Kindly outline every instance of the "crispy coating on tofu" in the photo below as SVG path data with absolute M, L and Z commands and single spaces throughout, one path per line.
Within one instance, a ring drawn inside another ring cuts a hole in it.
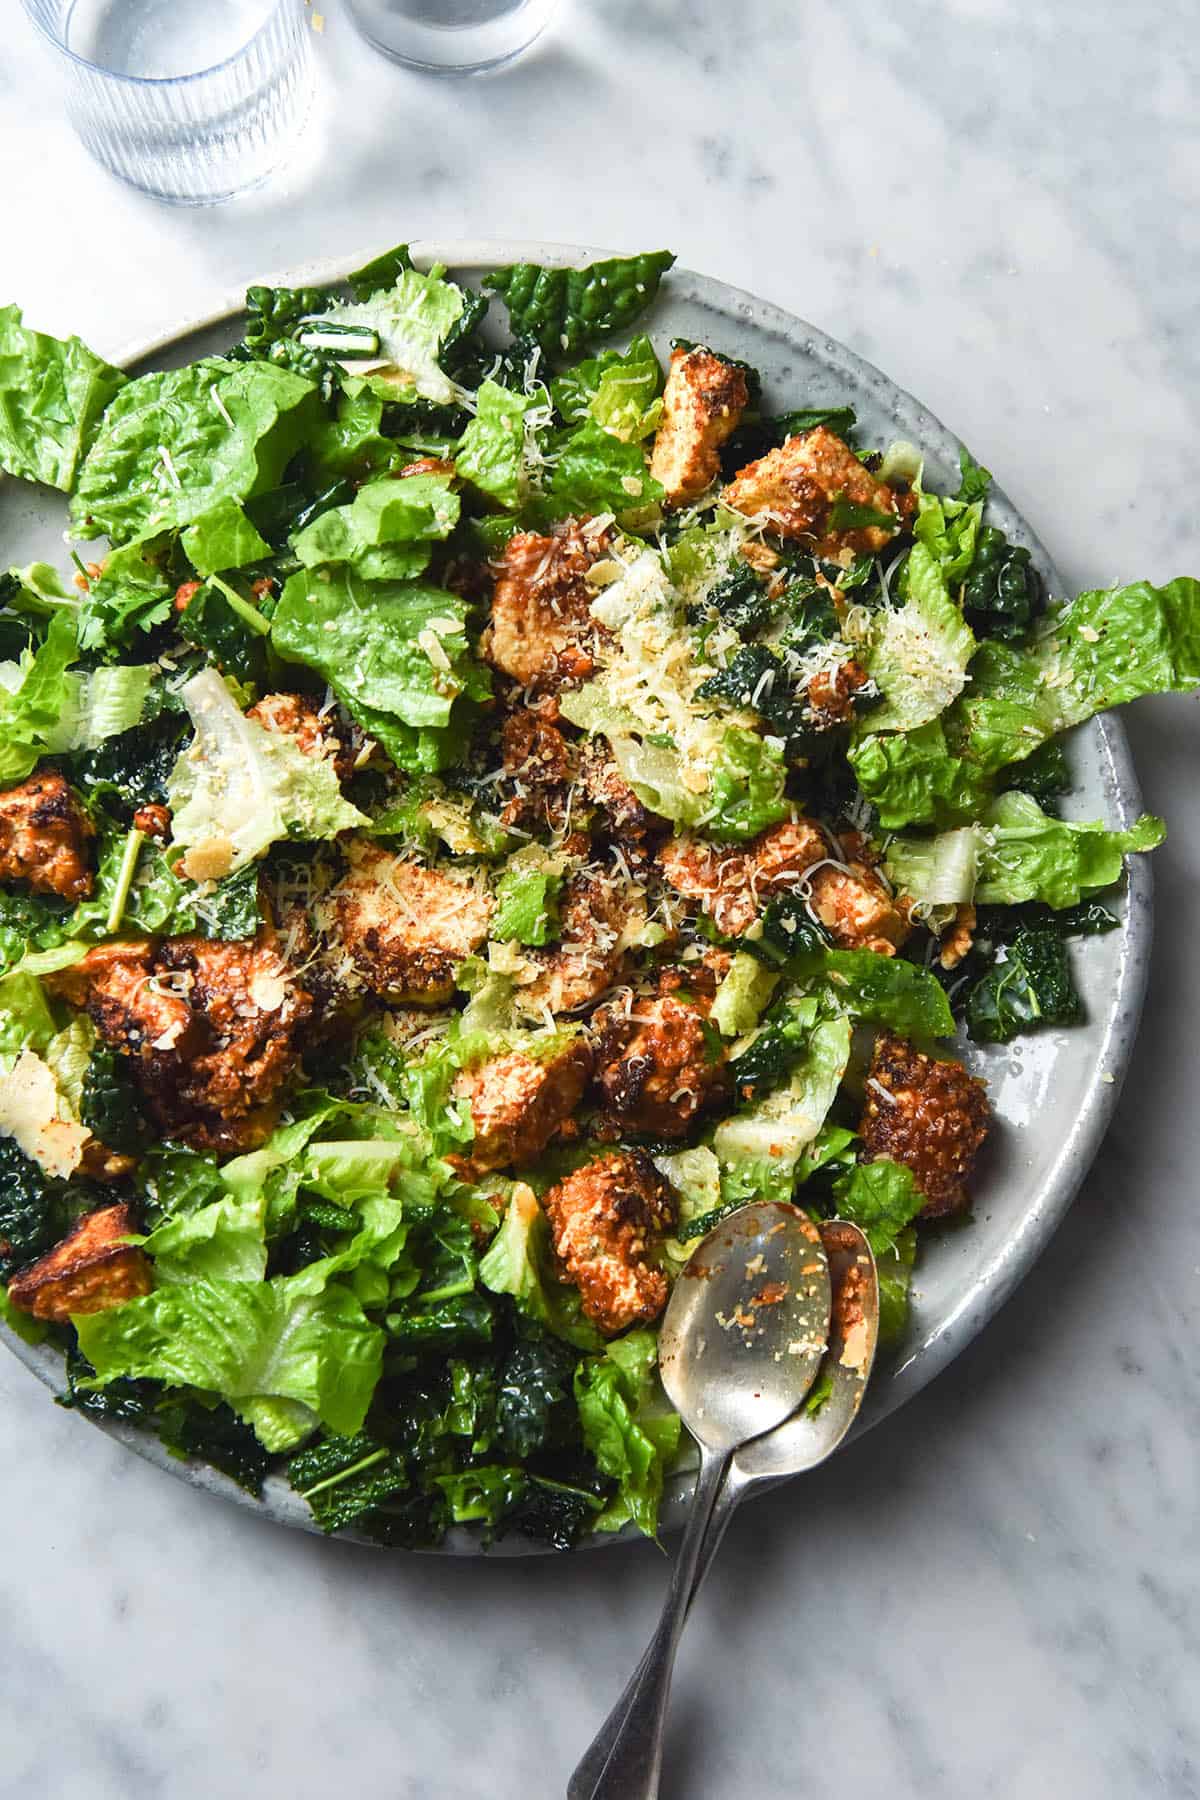
M 592 565 L 605 556 L 612 538 L 609 529 L 593 522 L 572 519 L 555 526 L 549 536 L 521 532 L 511 538 L 499 562 L 490 619 L 481 637 L 480 651 L 491 664 L 523 686 L 551 697 L 565 683 L 582 681 L 594 672 L 597 648 L 607 634 L 591 615 L 589 606 L 596 593 L 585 578 Z
M 826 865 L 814 870 L 809 880 L 810 893 L 808 903 L 813 914 L 829 931 L 836 945 L 848 949 L 866 949 L 891 957 L 910 934 L 911 926 L 907 906 L 894 897 L 881 878 L 864 862 L 854 860 L 841 867 Z
M 583 790 L 588 800 L 600 810 L 607 833 L 625 851 L 640 858 L 647 841 L 662 824 L 641 802 L 621 773 L 605 740 L 598 737 L 587 740 L 580 753 L 580 772 Z
M 807 686 L 806 703 L 810 724 L 815 731 L 823 732 L 852 721 L 854 717 L 854 698 L 871 681 L 868 673 L 857 661 L 847 660 L 831 670 L 822 671 L 812 677 Z
M 596 1082 L 603 1111 L 599 1136 L 618 1139 L 628 1134 L 671 1140 L 686 1135 L 694 1120 L 727 1090 L 725 1067 L 727 1055 L 718 1033 L 706 1023 L 711 1002 L 702 994 L 686 988 L 644 999 L 631 993 L 594 1016 L 592 1023 L 596 1033 Z
M 323 714 L 309 697 L 280 691 L 265 696 L 249 709 L 246 716 L 269 731 L 292 736 L 301 751 L 316 758 L 331 757 L 339 781 L 345 781 L 354 773 L 363 742 L 362 736 L 342 727 L 333 713 Z
M 124 1203 L 105 1207 L 86 1215 L 58 1245 L 10 1279 L 7 1295 L 14 1306 L 44 1321 L 67 1323 L 72 1315 L 94 1314 L 150 1293 L 152 1284 L 151 1264 L 141 1248 L 121 1241 L 138 1229 L 130 1207 Z
M 301 1031 L 312 1012 L 312 998 L 264 931 L 255 940 L 226 942 L 187 936 L 155 942 L 139 940 L 97 946 L 78 963 L 47 979 L 55 990 L 88 1013 L 105 1043 L 130 1059 L 148 1111 L 165 1134 L 203 1149 L 236 1150 L 251 1148 L 268 1136 L 276 1120 L 278 1094 L 299 1065 Z
M 560 828 L 567 818 L 570 788 L 576 769 L 575 748 L 556 726 L 528 708 L 518 708 L 505 719 L 501 732 L 501 752 L 509 797 L 500 815 L 504 826 L 525 827 L 543 825 L 554 831 Z
M 668 504 L 679 505 L 697 498 L 713 483 L 719 471 L 719 450 L 736 429 L 749 400 L 745 374 L 701 345 L 690 349 L 678 347 L 672 353 L 663 399 L 663 416 L 654 441 L 650 475 L 663 486 Z
M 845 552 L 875 554 L 891 542 L 895 530 L 876 525 L 844 530 L 829 524 L 830 511 L 839 498 L 895 518 L 898 529 L 905 511 L 894 490 L 875 478 L 841 439 L 822 425 L 788 439 L 784 444 L 743 468 L 722 491 L 721 501 L 732 510 L 764 523 L 775 536 L 809 542 L 820 557 L 835 558 Z
M 579 1288 L 583 1312 L 606 1334 L 616 1334 L 633 1325 L 651 1323 L 664 1309 L 669 1288 L 665 1275 L 652 1259 L 658 1242 L 673 1228 L 678 1214 L 674 1191 L 646 1156 L 636 1152 L 616 1152 L 583 1166 L 548 1191 L 543 1202 L 551 1227 L 555 1251 L 567 1279 Z
M 685 836 L 672 839 L 659 854 L 658 863 L 666 882 L 684 897 L 697 901 L 725 936 L 739 936 L 755 919 L 763 902 L 774 894 L 795 890 L 811 866 L 829 855 L 826 837 L 815 823 L 804 818 L 771 827 L 748 845 L 735 850 L 716 847 L 700 839 Z
M 570 878 L 564 887 L 560 915 L 562 936 L 557 947 L 527 952 L 527 963 L 539 971 L 533 979 L 517 989 L 515 998 L 522 1012 L 531 1017 L 576 1012 L 594 1003 L 617 978 L 631 943 L 639 940 L 646 921 L 645 895 L 640 890 L 593 866 Z
M 550 1055 L 538 1056 L 515 1050 L 463 1071 L 455 1079 L 452 1094 L 468 1100 L 475 1134 L 469 1151 L 455 1160 L 467 1179 L 476 1179 L 489 1171 L 527 1163 L 543 1150 L 557 1127 L 573 1113 L 583 1094 L 592 1065 L 592 1050 L 581 1033 Z
M 867 1081 L 866 1104 L 859 1126 L 864 1145 L 864 1161 L 884 1157 L 907 1165 L 927 1201 L 919 1217 L 930 1220 L 951 1214 L 966 1206 L 966 1184 L 989 1129 L 991 1114 L 984 1083 L 955 1062 L 931 1058 L 903 1039 L 885 1032 L 877 1039 Z
M 0 794 L 0 881 L 24 881 L 34 893 L 52 893 L 70 901 L 87 897 L 93 892 L 93 874 L 88 862 L 88 847 L 95 831 L 60 773 L 52 770 L 35 771 L 25 782 Z
M 378 845 L 359 840 L 349 847 L 350 870 L 314 908 L 314 915 L 330 946 L 330 959 L 347 987 L 361 989 L 392 1004 L 439 1004 L 452 997 L 457 966 L 484 943 L 494 902 L 465 872 L 432 869 L 389 853 Z

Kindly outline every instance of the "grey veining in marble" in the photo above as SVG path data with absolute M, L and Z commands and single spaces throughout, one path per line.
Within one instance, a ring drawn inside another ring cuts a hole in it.
M 1193 472 L 1200 417 L 1196 313 L 1200 168 L 1195 9 L 1161 0 L 1119 12 L 1070 0 L 1035 11 L 1006 0 L 917 0 L 890 10 L 855 0 L 751 0 L 735 14 L 711 0 L 571 0 L 538 50 L 507 73 L 465 85 L 428 83 L 369 56 L 331 0 L 321 52 L 325 107 L 290 175 L 225 210 L 177 213 L 117 187 L 84 159 L 49 100 L 38 47 L 13 17 L 0 66 L 0 294 L 20 299 L 32 321 L 116 350 L 266 269 L 402 236 L 525 235 L 637 246 L 663 240 L 687 263 L 761 293 L 838 334 L 918 395 L 988 461 L 1074 585 L 1200 570 Z M 736 1523 L 683 1645 L 666 1800 L 885 1792 L 898 1799 L 1200 1796 L 1200 1553 L 1196 1072 L 1200 973 L 1188 950 L 1200 861 L 1195 701 L 1136 706 L 1128 718 L 1147 803 L 1174 826 L 1158 861 L 1158 945 L 1139 1053 L 1105 1150 L 1060 1236 L 1007 1310 L 934 1387 L 817 1477 L 760 1501 Z M 649 1631 L 666 1569 L 653 1548 L 517 1566 L 391 1558 L 280 1532 L 169 1481 L 56 1408 L 17 1363 L 0 1357 L 0 1794 L 91 1800 L 371 1792 L 408 1800 L 539 1800 L 555 1796 Z

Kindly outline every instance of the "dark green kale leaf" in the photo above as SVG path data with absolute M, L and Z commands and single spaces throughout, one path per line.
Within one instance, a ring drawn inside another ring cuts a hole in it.
M 164 710 L 158 717 L 105 741 L 94 750 L 83 752 L 69 759 L 67 766 L 71 782 L 80 789 L 93 812 L 98 807 L 120 825 L 128 827 L 136 810 L 145 805 L 166 803 L 166 782 L 192 729 L 187 712 Z
M 238 597 L 240 607 L 231 600 L 222 583 L 213 580 L 206 583 L 191 597 L 178 617 L 179 631 L 186 641 L 207 651 L 219 668 L 246 685 L 263 686 L 267 671 L 266 635 L 269 624 L 251 603 Z
M 1031 563 L 1027 548 L 1012 545 L 997 527 L 985 526 L 978 535 L 974 556 L 963 587 L 963 614 L 977 637 L 991 637 L 1009 640 L 1023 636 L 1046 604 L 1042 581 Z
M 491 1342 L 495 1327 L 494 1307 L 486 1295 L 473 1293 L 450 1298 L 428 1300 L 416 1295 L 401 1303 L 386 1315 L 385 1326 L 394 1345 L 410 1350 L 447 1352 L 481 1347 Z
M 385 436 L 404 442 L 429 440 L 439 443 L 458 439 L 469 424 L 471 415 L 465 407 L 452 403 L 441 403 L 420 397 L 409 400 L 385 402 L 382 415 L 382 429 Z
M 259 1442 L 252 1428 L 241 1420 L 225 1402 L 212 1407 L 190 1399 L 180 1402 L 169 1396 L 159 1404 L 157 1426 L 161 1439 L 172 1454 L 182 1458 L 199 1458 L 218 1469 L 257 1498 L 273 1459 Z
M 1073 980 L 1065 941 L 1051 930 L 1020 930 L 985 974 L 971 986 L 964 1005 L 968 1032 L 975 1041 L 1004 1043 L 1038 1025 L 1076 1023 L 1082 1016 L 1082 1004 Z
M 205 895 L 196 913 L 205 936 L 224 941 L 236 941 L 254 938 L 262 921 L 259 890 L 259 871 L 257 865 L 252 863 L 216 884 L 211 893 Z
M 490 303 L 489 297 L 463 286 L 463 310 L 450 328 L 439 349 L 438 360 L 443 370 L 462 385 L 468 385 L 462 378 L 464 371 L 471 371 L 487 353 L 487 347 L 479 333 L 479 328 L 488 311 Z
M 753 939 L 742 939 L 744 947 L 761 960 L 775 967 L 783 967 L 796 957 L 819 953 L 830 946 L 832 940 L 826 929 L 814 920 L 804 899 L 798 894 L 776 896 L 770 900 L 760 916 L 760 934 Z
M 1057 816 L 1056 799 L 1069 791 L 1073 785 L 1063 746 L 1058 739 L 1050 739 L 1038 747 L 1033 754 L 1006 772 L 1005 788 L 1016 788 L 1032 797 L 1052 816 Z
M 575 356 L 592 340 L 627 328 L 654 299 L 663 275 L 675 261 L 673 253 L 658 252 L 601 261 L 580 269 L 547 268 L 532 264 L 514 264 L 485 276 L 483 285 L 502 296 L 514 333 L 527 332 L 534 335 L 552 361 Z
M 750 412 L 721 449 L 722 476 L 727 481 L 749 462 L 759 459 L 791 438 L 822 425 L 851 444 L 857 414 L 851 406 L 798 409 L 777 415 L 759 416 Z
M 346 278 L 356 301 L 361 302 L 368 300 L 377 293 L 394 286 L 400 274 L 414 266 L 407 244 L 400 244 L 368 262 L 360 268 L 350 272 Z M 327 304 L 327 296 L 321 294 L 317 310 Z
M 37 1163 L 26 1157 L 11 1137 L 0 1138 L 0 1278 L 31 1262 L 54 1246 L 67 1231 L 70 1214 L 65 1187 L 48 1179 Z
M 741 1100 L 753 1100 L 782 1083 L 803 1055 L 812 1035 L 811 1024 L 802 1021 L 785 1001 L 777 1001 L 766 1011 L 759 1031 L 747 1048 L 730 1062 L 729 1071 L 734 1091 Z
M 326 310 L 330 299 L 325 290 L 312 287 L 293 289 L 255 285 L 246 290 L 246 325 L 242 342 L 229 351 L 230 361 L 269 361 L 317 384 L 325 400 L 331 398 L 340 380 L 341 371 L 334 354 L 327 349 L 304 346 L 296 338 L 305 320 Z
M 151 1133 L 140 1107 L 139 1091 L 133 1077 L 131 1060 L 98 1043 L 93 1049 L 83 1081 L 80 1108 L 80 1121 L 104 1144 L 113 1150 L 130 1155 L 138 1155 L 151 1140 Z
M 736 709 L 751 709 L 759 714 L 771 735 L 784 740 L 786 755 L 793 756 L 807 749 L 814 734 L 802 708 L 792 694 L 787 666 L 773 651 L 761 644 L 749 644 L 738 650 L 727 667 L 703 683 L 697 691 L 697 699 L 719 700 Z
M 687 616 L 689 625 L 700 628 L 720 622 L 726 624 L 743 635 L 753 635 L 767 623 L 774 611 L 765 584 L 748 563 L 739 562 L 730 572 L 719 579 L 710 590 L 703 601 L 689 607 Z
M 579 1354 L 562 1341 L 544 1333 L 517 1340 L 498 1373 L 497 1419 L 501 1444 L 507 1453 L 521 1460 L 578 1436 L 578 1418 L 573 1396 L 573 1377 Z
M 66 940 L 66 926 L 72 907 L 53 896 L 0 891 L 0 969 L 14 964 L 30 949 L 54 948 Z
M 343 476 L 314 494 L 300 481 L 288 481 L 246 501 L 244 507 L 247 517 L 262 537 L 276 550 L 282 549 L 291 537 L 297 534 L 328 510 L 351 502 L 357 490 L 353 481 Z
M 587 1530 L 613 1490 L 614 1483 L 593 1475 L 591 1485 L 587 1485 L 587 1477 L 581 1477 L 578 1484 L 550 1478 L 530 1471 L 524 1492 L 504 1517 L 501 1535 L 519 1534 L 548 1544 L 555 1550 L 571 1550 Z
M 293 1457 L 288 1466 L 289 1483 L 307 1500 L 314 1519 L 324 1532 L 333 1532 L 353 1524 L 369 1531 L 380 1508 L 406 1495 L 412 1486 L 404 1456 L 363 1432 L 351 1438 L 325 1436 Z

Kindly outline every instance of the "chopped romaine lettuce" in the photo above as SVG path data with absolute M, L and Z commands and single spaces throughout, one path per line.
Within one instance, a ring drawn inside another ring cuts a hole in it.
M 21 311 L 15 306 L 0 307 L 0 467 L 12 475 L 71 492 L 79 466 L 106 406 L 126 383 L 127 377 L 90 351 L 77 337 L 60 340 L 23 326 Z

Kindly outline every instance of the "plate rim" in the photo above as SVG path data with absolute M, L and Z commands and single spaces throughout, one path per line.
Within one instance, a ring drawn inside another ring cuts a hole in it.
M 1041 1186 L 1037 1205 L 971 1282 L 950 1314 L 891 1369 L 888 1381 L 873 1389 L 848 1440 L 854 1441 L 914 1397 L 940 1374 L 998 1313 L 1047 1246 L 1068 1212 L 1102 1144 L 1128 1072 L 1145 997 L 1153 933 L 1153 872 L 1149 857 L 1136 857 L 1126 864 L 1119 967 L 1098 1043 L 1096 1070 Z M 923 444 L 956 455 L 963 441 L 920 401 L 857 351 L 801 317 L 730 283 L 675 264 L 667 281 L 689 283 L 695 296 L 785 340 L 803 336 L 824 365 L 858 384 L 877 384 L 919 422 Z M 205 1462 L 173 1456 L 158 1439 L 124 1422 L 83 1415 L 92 1424 L 143 1459 L 201 1490 L 249 1508 L 276 1524 L 320 1534 L 302 1500 L 278 1476 L 269 1479 L 261 1501 Z M 524 262 L 563 267 L 629 253 L 598 247 L 519 239 L 411 240 L 413 261 L 459 269 Z M 1111 711 L 1076 729 L 1092 732 L 1119 826 L 1129 827 L 1141 810 L 1141 792 L 1124 726 Z M 170 352 L 184 339 L 234 320 L 245 311 L 243 285 L 164 332 L 130 340 L 109 359 L 124 369 Z M 307 261 L 258 278 L 254 285 L 325 287 L 344 282 L 349 271 L 384 253 L 387 246 Z M 462 1527 L 450 1530 L 441 1544 L 418 1554 L 508 1558 L 515 1555 L 555 1554 L 547 1545 L 510 1537 L 485 1548 L 478 1535 Z M 62 1357 L 55 1346 L 29 1345 L 0 1320 L 0 1340 L 46 1388 L 62 1390 Z M 989 503 L 1013 525 L 1059 594 L 1068 592 L 1042 541 L 999 486 L 993 485 Z M 685 1470 L 669 1479 L 662 1508 L 662 1529 L 674 1530 L 685 1517 L 693 1482 Z M 630 1527 L 616 1534 L 585 1539 L 580 1549 L 642 1541 Z M 344 1531 L 337 1538 L 382 1549 L 374 1540 Z

